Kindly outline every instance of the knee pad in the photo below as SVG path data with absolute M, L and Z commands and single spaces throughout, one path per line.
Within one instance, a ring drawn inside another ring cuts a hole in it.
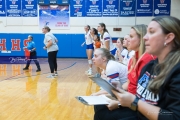
M 88 60 L 88 63 L 91 64 L 92 64 L 92 60 Z

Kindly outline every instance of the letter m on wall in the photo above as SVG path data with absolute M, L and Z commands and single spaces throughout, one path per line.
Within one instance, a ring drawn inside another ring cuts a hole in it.
M 12 44 L 11 51 L 20 51 L 21 50 L 20 45 L 20 39 L 11 39 Z

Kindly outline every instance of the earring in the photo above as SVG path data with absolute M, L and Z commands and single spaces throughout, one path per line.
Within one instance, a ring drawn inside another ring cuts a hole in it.
M 165 48 L 167 45 L 166 41 L 164 44 Z

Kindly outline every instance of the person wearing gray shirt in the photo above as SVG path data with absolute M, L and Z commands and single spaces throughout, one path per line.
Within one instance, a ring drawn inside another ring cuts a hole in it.
M 48 78 L 53 78 L 57 76 L 58 76 L 57 71 L 57 53 L 59 49 L 57 43 L 58 41 L 56 37 L 51 33 L 50 32 L 51 29 L 47 26 L 45 26 L 42 30 L 42 31 L 45 35 L 44 40 L 45 47 L 44 45 L 43 49 L 47 50 L 48 56 L 48 61 L 50 68 L 51 74 L 46 77 Z

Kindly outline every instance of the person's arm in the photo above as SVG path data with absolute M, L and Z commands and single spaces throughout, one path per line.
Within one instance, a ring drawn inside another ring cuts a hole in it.
M 147 119 L 154 120 L 158 120 L 158 117 L 160 109 L 159 107 L 151 105 L 147 103 L 140 100 L 138 102 L 138 111 L 142 113 Z M 115 95 L 118 99 L 118 100 L 121 104 L 121 106 L 127 107 L 131 108 L 131 103 L 133 103 L 133 100 L 134 102 L 136 96 L 119 88 L 117 89 L 119 92 L 112 90 Z M 148 114 L 151 112 L 153 112 L 153 114 Z
M 129 80 L 126 81 L 128 82 L 125 82 L 122 86 L 123 89 L 127 91 L 128 90 Z
M 105 48 L 109 50 L 110 50 L 110 42 L 111 38 L 109 34 L 108 33 L 104 33 L 104 40 Z
M 46 38 L 48 42 L 45 46 L 45 48 L 50 48 L 48 47 L 52 46 L 53 42 L 52 41 L 52 37 L 48 35 L 47 34 Z
M 84 46 L 85 42 L 84 42 L 80 45 L 83 46 Z
M 110 41 L 108 40 L 106 41 L 105 42 L 105 48 L 109 50 L 110 50 Z
M 48 47 L 52 46 L 52 43 L 53 45 L 51 38 L 48 42 L 48 45 L 47 43 L 46 48 L 50 48 Z
M 165 84 L 167 85 L 166 87 L 164 86 L 165 91 L 162 90 L 162 95 L 163 93 L 163 92 L 167 92 L 163 99 L 159 99 L 162 101 L 158 101 L 160 105 L 164 107 L 162 108 L 158 107 L 147 103 L 142 101 L 143 100 L 139 100 L 138 105 L 138 111 L 144 115 L 147 119 L 154 120 L 179 120 L 180 116 L 180 89 L 179 91 L 180 83 L 180 75 L 178 71 L 177 70 L 175 77 L 170 76 L 168 80 L 170 82 Z M 135 95 L 131 95 L 133 94 L 127 92 L 120 89 L 118 89 L 119 91 L 120 92 L 114 91 L 113 92 L 116 96 L 120 102 L 122 106 L 130 107 L 132 102 L 134 101 L 135 97 Z M 163 89 L 163 87 L 160 88 Z M 168 87 L 168 91 L 167 89 Z M 164 103 L 161 103 L 162 102 Z
M 97 96 L 105 94 L 109 94 L 104 90 L 101 90 L 95 93 L 91 94 L 93 96 Z
M 58 40 L 55 36 L 55 42 L 58 43 Z
M 32 45 L 33 49 L 32 48 L 30 52 L 32 52 L 36 50 L 36 47 L 34 41 Z
M 108 101 L 109 103 L 107 106 L 110 111 L 111 109 L 111 111 L 119 108 L 119 103 L 120 105 L 119 101 L 115 100 L 112 100 Z

